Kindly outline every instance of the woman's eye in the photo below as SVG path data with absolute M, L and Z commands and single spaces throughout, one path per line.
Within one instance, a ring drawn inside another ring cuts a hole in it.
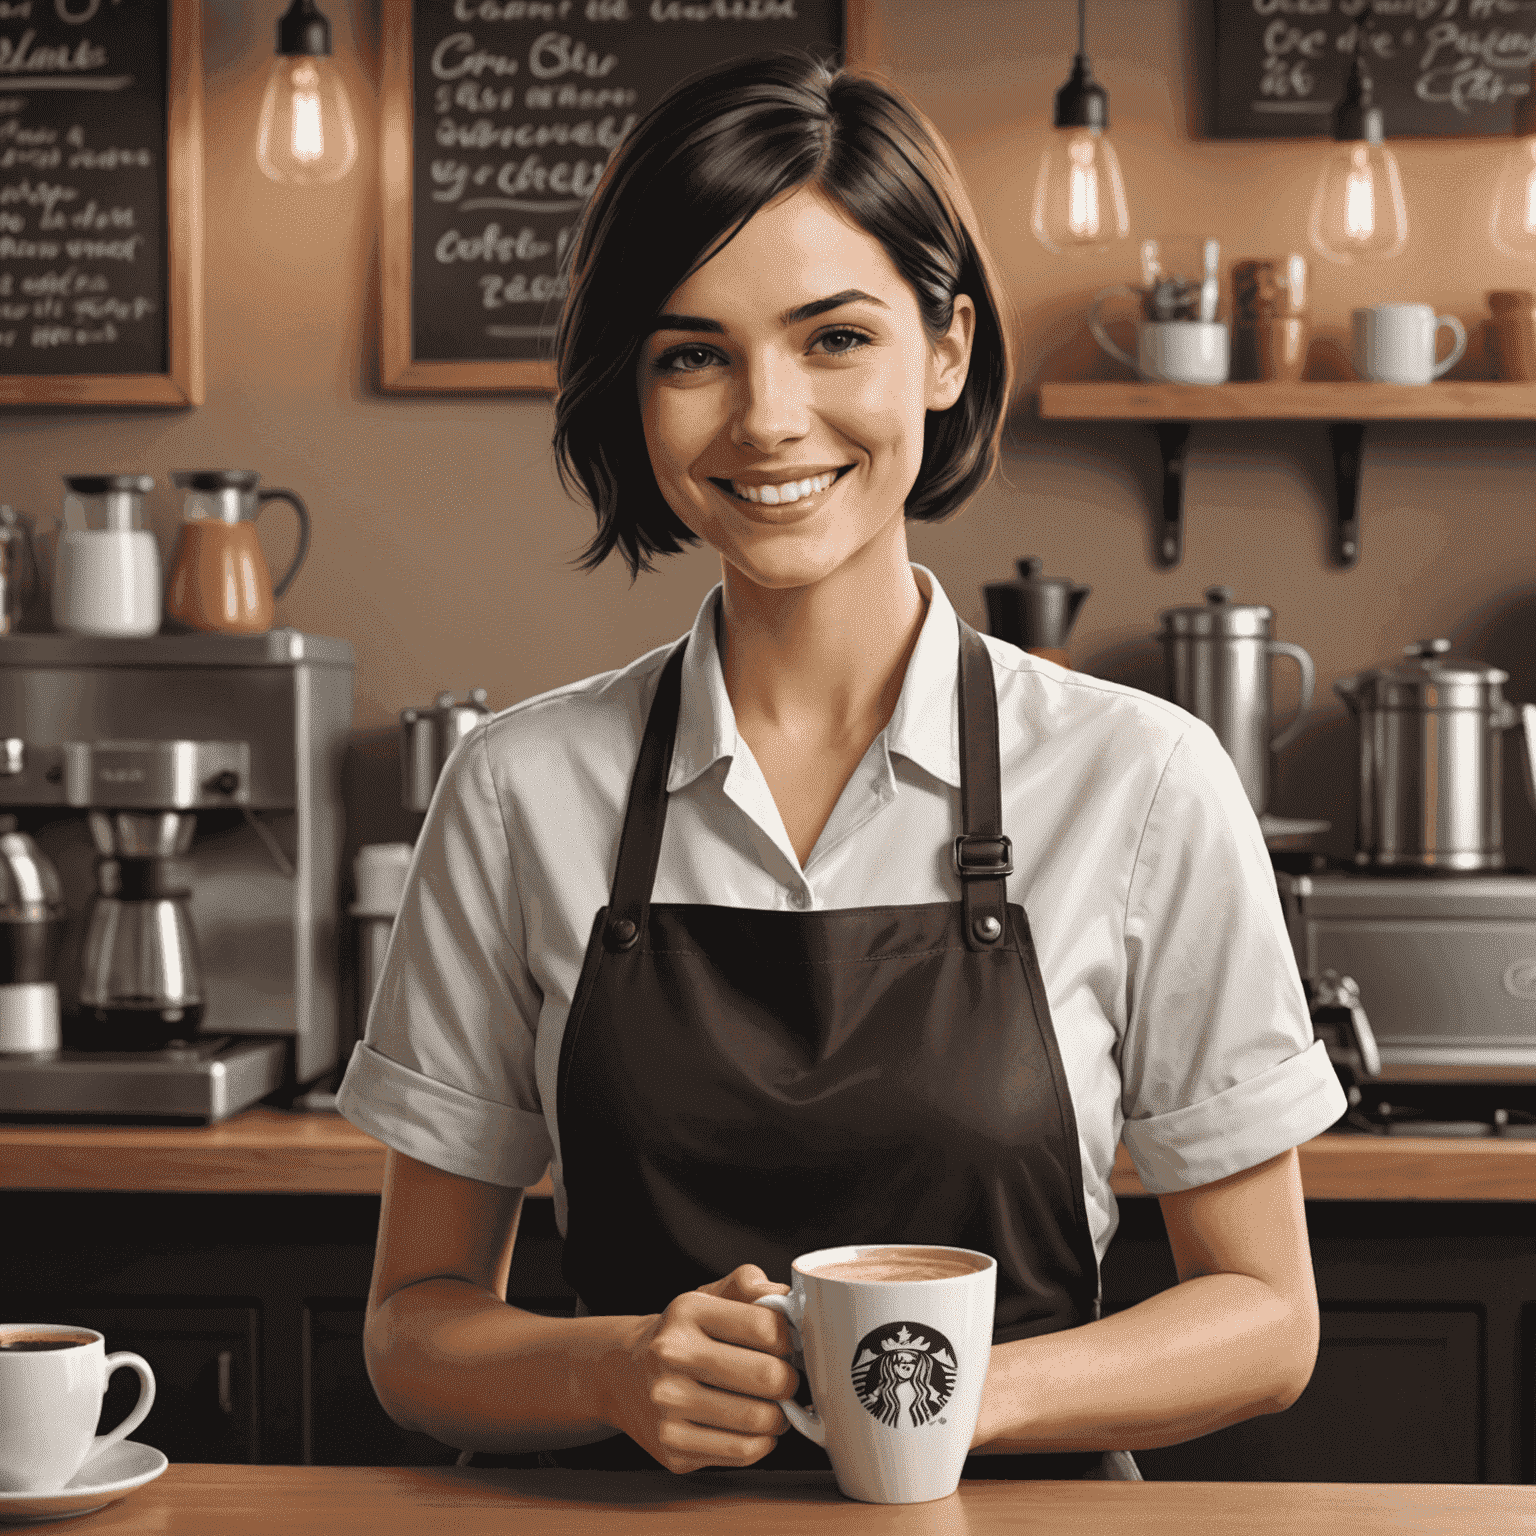
M 655 368 L 661 372 L 679 372 L 698 371 L 710 365 L 714 358 L 713 350 L 700 346 L 686 346 L 664 354 L 656 361 Z
M 818 343 L 825 344 L 827 352 L 831 355 L 846 355 L 869 344 L 870 338 L 862 332 L 845 328 L 839 328 L 824 333 L 817 339 Z

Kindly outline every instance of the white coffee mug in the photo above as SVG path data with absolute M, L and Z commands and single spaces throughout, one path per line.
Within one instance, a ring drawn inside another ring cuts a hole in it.
M 788 1399 L 780 1404 L 794 1428 L 827 1450 L 839 1488 L 849 1498 L 876 1503 L 914 1503 L 944 1498 L 956 1490 L 975 1429 L 990 1358 L 997 1271 L 994 1258 L 972 1250 L 924 1244 L 866 1244 L 814 1251 L 793 1261 L 791 1293 L 760 1298 L 757 1303 L 782 1313 L 790 1323 L 815 1403 L 810 1412 Z M 898 1278 L 870 1278 L 882 1271 Z
M 106 1355 L 101 1333 L 69 1324 L 19 1323 L 0 1325 L 0 1493 L 50 1493 L 62 1489 L 101 1452 L 122 1440 L 143 1422 L 155 1399 L 155 1380 L 151 1368 L 140 1356 L 125 1351 Z M 124 1366 L 136 1370 L 142 1383 L 138 1401 L 125 1420 L 105 1436 L 95 1434 L 110 1376 Z
M 1437 315 L 1430 305 L 1411 303 L 1389 303 L 1354 309 L 1352 313 L 1354 367 L 1364 380 L 1401 384 L 1425 384 L 1444 374 L 1463 356 L 1467 341 L 1465 328 L 1454 315 Z M 1437 363 L 1435 357 L 1438 330 L 1448 326 L 1454 341 L 1449 355 Z
M 1114 294 L 1125 294 L 1140 300 L 1143 294 L 1128 285 L 1113 285 L 1096 293 L 1090 309 L 1089 327 L 1096 340 L 1106 351 L 1133 369 L 1143 381 L 1215 385 L 1227 381 L 1230 365 L 1230 341 L 1225 322 L 1192 320 L 1142 321 L 1137 331 L 1137 355 L 1133 358 L 1116 343 L 1103 325 L 1100 311 L 1103 300 Z

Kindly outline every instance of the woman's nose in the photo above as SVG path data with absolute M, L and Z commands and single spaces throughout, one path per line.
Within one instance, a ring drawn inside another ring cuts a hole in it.
M 767 452 L 784 442 L 805 436 L 809 423 L 808 385 L 794 361 L 767 353 L 749 359 L 740 374 L 733 414 L 732 437 L 736 444 Z

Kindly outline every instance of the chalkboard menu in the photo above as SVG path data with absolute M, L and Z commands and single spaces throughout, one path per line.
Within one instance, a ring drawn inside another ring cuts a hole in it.
M 196 316 L 200 100 L 200 36 L 197 0 L 0 0 L 0 403 L 199 403 L 202 389 Z
M 560 264 L 610 154 L 634 123 L 673 85 L 711 64 L 765 49 L 791 47 L 858 63 L 864 41 L 863 0 L 385 0 L 382 383 L 391 390 L 553 389 L 552 343 L 562 298 Z
M 1373 7 L 1364 0 L 1213 0 L 1215 32 L 1213 136 L 1238 139 L 1329 135 L 1332 111 L 1345 85 L 1358 37 L 1388 137 L 1509 134 L 1515 105 L 1529 90 L 1536 49 L 1536 0 L 1377 0 Z

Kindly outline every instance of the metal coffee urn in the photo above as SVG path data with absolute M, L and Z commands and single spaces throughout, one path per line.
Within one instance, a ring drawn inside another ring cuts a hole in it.
M 1265 605 L 1233 603 L 1230 588 L 1218 586 L 1207 589 L 1205 605 L 1167 609 L 1159 615 L 1161 627 L 1156 637 L 1163 647 L 1168 698 L 1210 725 L 1234 762 L 1253 810 L 1261 816 L 1266 810 L 1270 786 L 1271 754 L 1287 745 L 1301 730 L 1312 698 L 1315 676 L 1312 658 L 1301 646 L 1271 639 L 1272 610 Z M 1301 695 L 1294 720 L 1272 737 L 1270 660 L 1277 654 L 1293 659 L 1301 670 Z

